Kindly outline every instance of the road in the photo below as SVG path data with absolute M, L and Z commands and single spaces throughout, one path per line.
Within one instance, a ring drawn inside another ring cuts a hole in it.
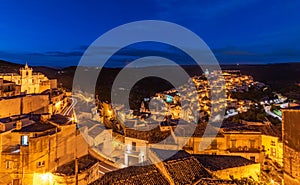
M 96 157 L 100 160 L 98 168 L 98 172 L 103 175 L 106 173 L 117 170 L 119 168 L 116 168 L 116 167 L 105 162 L 98 158 L 101 156 Z M 61 113 L 62 115 L 72 117 L 73 113 L 73 109 L 77 103 L 78 102 L 76 98 L 72 97 L 68 98 L 73 102 L 65 108 Z
M 281 122 L 282 120 L 282 118 L 274 113 L 270 111 L 270 106 L 265 106 L 264 104 L 264 109 L 267 114 L 273 116 L 271 117 L 275 117 L 278 118 Z
M 75 98 L 68 98 L 73 102 L 65 108 L 61 113 L 62 115 L 72 117 L 73 111 L 74 106 L 77 104 L 77 99 Z

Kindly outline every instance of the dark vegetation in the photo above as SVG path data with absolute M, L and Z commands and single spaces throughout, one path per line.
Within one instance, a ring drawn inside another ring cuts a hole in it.
M 283 64 L 277 64 L 255 65 L 223 65 L 221 69 L 234 69 L 241 70 L 241 73 L 253 76 L 255 80 L 265 83 L 270 87 L 268 91 L 276 91 L 292 99 L 300 100 L 300 86 L 297 85 L 300 83 L 300 63 L 287 63 Z M 76 69 L 74 66 L 61 69 L 56 69 L 45 67 L 33 67 L 35 71 L 41 72 L 45 74 L 50 78 L 54 78 L 58 79 L 58 84 L 69 90 L 71 90 L 73 82 L 72 80 Z M 111 86 L 120 69 L 114 68 L 104 68 L 101 73 L 98 79 L 98 83 L 96 90 L 100 96 L 98 97 L 102 100 L 110 100 L 110 92 Z M 147 97 L 155 92 L 167 89 L 171 87 L 169 83 L 166 83 L 161 80 L 153 79 L 149 78 L 150 81 L 144 80 L 138 83 L 132 91 L 133 94 L 139 89 L 139 96 L 143 96 Z M 0 72 L 18 72 L 20 67 L 24 65 L 15 64 L 0 60 Z M 190 66 L 182 66 L 191 76 L 203 74 L 200 67 Z M 257 99 L 263 97 L 265 93 L 271 93 L 269 92 L 255 92 L 254 94 L 250 93 L 244 95 L 236 94 L 236 96 L 242 96 L 242 98 Z M 170 72 L 172 71 L 172 67 L 168 67 Z M 163 66 L 162 68 L 167 66 Z

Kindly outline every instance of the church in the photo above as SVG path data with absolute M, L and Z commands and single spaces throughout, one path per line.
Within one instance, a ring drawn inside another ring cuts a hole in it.
M 37 72 L 33 72 L 33 69 L 29 67 L 26 62 L 26 64 L 24 67 L 20 68 L 20 70 L 19 74 L 17 73 L 4 73 L 0 74 L 0 80 L 1 78 L 4 80 L 13 82 L 17 85 L 19 85 L 21 89 L 21 93 L 32 94 L 37 94 L 49 89 L 57 88 L 57 80 L 55 79 L 48 79 L 44 74 Z

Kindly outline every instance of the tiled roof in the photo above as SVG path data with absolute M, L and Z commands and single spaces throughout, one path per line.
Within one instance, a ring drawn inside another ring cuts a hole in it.
M 209 169 L 213 171 L 223 170 L 224 169 L 237 167 L 244 166 L 248 165 L 255 164 L 255 162 L 247 159 L 240 156 L 236 156 L 218 155 L 193 155 L 204 167 Z
M 209 123 L 200 123 L 195 126 L 191 125 L 183 125 L 177 126 L 174 130 L 175 135 L 180 137 L 188 137 L 192 136 L 197 137 L 212 137 L 210 136 L 217 137 L 223 137 L 222 131 L 218 128 L 208 124 Z
M 269 125 L 266 124 L 262 125 L 251 125 L 241 124 L 237 124 L 231 123 L 233 124 L 227 123 L 225 126 L 223 123 L 222 128 L 222 130 L 225 132 L 223 133 L 236 131 L 239 132 L 259 132 L 265 135 L 274 136 L 280 138 L 282 137 L 282 134 L 280 130 L 271 124 Z
M 164 158 L 165 160 L 166 156 L 172 156 L 164 161 L 181 159 L 191 157 L 191 155 L 183 150 L 175 151 L 177 150 L 166 150 L 151 148 L 151 152 L 152 150 L 159 158 L 163 160 Z
M 165 177 L 159 172 L 158 168 L 153 165 L 150 165 L 146 166 L 133 166 L 122 169 L 105 174 L 104 176 L 89 185 L 108 185 L 112 184 L 117 185 L 139 185 L 143 184 L 152 185 L 164 185 L 169 184 Z

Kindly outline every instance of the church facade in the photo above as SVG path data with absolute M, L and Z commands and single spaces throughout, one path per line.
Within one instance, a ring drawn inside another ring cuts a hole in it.
M 19 74 L 15 73 L 8 73 L 0 74 L 0 78 L 4 80 L 10 81 L 15 83 L 16 85 L 20 85 L 21 87 L 21 91 L 22 93 L 31 94 L 37 94 L 49 89 L 57 88 L 57 83 L 56 79 L 48 79 L 44 74 L 40 73 L 33 72 L 33 69 L 31 68 L 26 64 L 24 67 L 20 68 L 20 70 Z

